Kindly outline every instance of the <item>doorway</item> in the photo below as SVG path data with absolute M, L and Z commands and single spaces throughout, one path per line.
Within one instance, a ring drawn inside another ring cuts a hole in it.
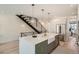
M 75 21 L 71 22 L 69 24 L 69 33 L 70 31 L 69 36 L 76 37 L 76 35 L 77 25 Z
M 59 34 L 65 34 L 65 24 L 56 24 L 56 33 Z

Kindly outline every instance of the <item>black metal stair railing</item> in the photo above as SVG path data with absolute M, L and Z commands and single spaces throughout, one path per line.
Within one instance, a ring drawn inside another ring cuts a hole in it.
M 22 15 L 15 15 L 17 16 L 27 24 L 36 32 L 39 34 L 47 31 L 44 27 L 38 20 L 37 18 L 29 16 L 27 16 L 20 14 Z
M 40 32 L 41 30 L 41 34 L 42 33 L 47 31 L 41 23 L 39 22 L 37 18 L 35 18 L 36 20 L 36 27 Z

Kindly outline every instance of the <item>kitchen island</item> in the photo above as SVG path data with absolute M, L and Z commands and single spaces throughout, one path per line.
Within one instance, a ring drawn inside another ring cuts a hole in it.
M 19 37 L 19 49 L 20 49 L 19 52 L 20 54 L 46 54 L 50 52 L 50 50 L 52 50 L 57 47 L 58 44 L 58 42 L 60 40 L 56 39 L 57 34 L 54 34 L 54 33 L 43 33 L 43 34 L 37 34 L 36 37 L 34 37 L 31 35 L 31 36 L 27 36 L 27 37 Z M 50 45 L 54 45 L 54 47 Z M 52 43 L 54 43 L 52 44 Z M 56 42 L 57 41 L 57 42 Z M 55 46 L 56 45 L 56 46 Z M 53 49 L 52 49 L 53 48 Z

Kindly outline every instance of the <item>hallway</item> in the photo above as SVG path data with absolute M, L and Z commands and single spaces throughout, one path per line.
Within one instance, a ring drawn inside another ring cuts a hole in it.
M 77 40 L 74 38 L 70 37 L 68 41 L 66 42 L 60 42 L 60 45 L 50 54 L 78 54 L 79 52 L 79 48 L 76 44 L 75 41 Z

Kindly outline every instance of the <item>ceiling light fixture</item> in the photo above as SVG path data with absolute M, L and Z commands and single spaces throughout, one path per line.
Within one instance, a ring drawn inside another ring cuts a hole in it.
M 44 18 L 44 9 L 41 9 L 42 13 L 42 21 Z
M 35 4 L 32 4 L 32 18 L 34 15 L 34 8 Z
M 32 4 L 32 17 L 31 21 L 33 24 L 34 22 L 37 28 L 37 19 L 34 18 L 34 8 L 35 4 Z
M 32 17 L 31 22 L 34 23 L 34 17 L 33 19 L 34 15 L 34 8 L 35 4 L 32 4 Z
M 49 18 L 50 20 L 50 13 L 48 11 L 48 19 L 50 22 Z

